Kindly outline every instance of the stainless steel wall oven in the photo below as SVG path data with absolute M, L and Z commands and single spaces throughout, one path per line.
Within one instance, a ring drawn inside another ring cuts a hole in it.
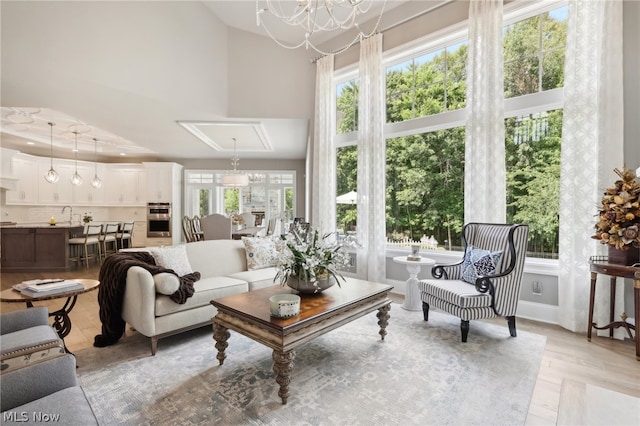
M 172 219 L 171 208 L 171 203 L 148 203 L 147 212 L 147 237 L 171 237 L 171 223 Z

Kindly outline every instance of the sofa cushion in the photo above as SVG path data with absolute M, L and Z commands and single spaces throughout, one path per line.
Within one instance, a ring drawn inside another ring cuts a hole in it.
M 464 309 L 471 308 L 491 307 L 491 296 L 487 293 L 481 293 L 476 290 L 475 285 L 473 285 L 461 280 L 443 280 L 425 279 L 418 282 L 418 288 L 423 292 L 422 296 L 424 301 L 425 293 L 433 296 L 433 298 L 440 300 Z
M 59 391 L 10 410 L 18 416 L 25 412 L 28 417 L 29 424 L 46 424 L 47 422 L 68 425 L 96 425 L 98 424 L 92 409 L 87 400 L 83 390 L 80 386 L 74 386 Z M 14 423 L 7 420 L 7 416 L 2 416 L 8 425 Z M 23 424 L 24 420 L 17 419 L 16 424 Z
M 195 291 L 192 297 L 188 298 L 186 303 L 182 304 L 178 304 L 171 300 L 169 296 L 161 295 L 157 295 L 155 302 L 155 316 L 162 316 L 176 312 L 183 311 L 206 305 L 213 299 L 248 291 L 249 289 L 247 282 L 235 278 L 219 276 L 202 279 L 194 283 L 194 287 Z
M 480 249 L 469 245 L 465 254 L 462 264 L 462 280 L 471 284 L 475 284 L 477 278 L 482 276 L 493 275 L 496 271 L 499 262 L 502 255 L 502 251 L 496 251 L 492 252 L 487 250 Z
M 245 250 L 243 242 L 239 240 L 206 240 L 186 244 L 186 248 L 189 261 L 194 270 L 200 272 L 202 278 L 218 276 L 225 276 L 237 272 L 247 270 Z
M 252 237 L 241 237 L 245 247 L 247 265 L 247 269 L 250 270 L 260 269 L 277 265 L 276 264 L 277 257 L 276 244 L 272 238 Z
M 278 271 L 278 269 L 274 267 L 268 267 L 266 268 L 253 270 L 240 272 L 228 275 L 229 277 L 245 281 L 248 283 L 249 291 L 251 291 L 270 286 L 276 285 L 274 279 Z
M 179 278 L 175 275 L 170 273 L 163 272 L 152 276 L 153 278 L 156 291 L 158 293 L 166 295 L 170 295 L 174 294 L 178 290 L 180 286 L 180 282 Z
M 61 356 L 65 354 L 64 344 L 52 327 L 48 325 L 40 325 L 4 334 L 0 338 L 0 369 L 3 374 L 13 370 Z
M 0 337 L 2 355 L 12 352 L 39 345 L 42 345 L 54 342 L 60 342 L 60 338 L 51 326 L 45 325 L 41 325 L 5 334 Z
M 156 264 L 165 268 L 175 271 L 180 277 L 191 273 L 195 270 L 193 270 L 188 258 L 186 248 L 184 244 L 179 244 L 181 245 L 148 248 L 148 250 L 154 258 Z

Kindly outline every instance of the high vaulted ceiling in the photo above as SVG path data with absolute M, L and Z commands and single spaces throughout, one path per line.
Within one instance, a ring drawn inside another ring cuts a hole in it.
M 132 161 L 148 159 L 175 161 L 182 159 L 227 159 L 233 150 L 233 137 L 237 137 L 237 149 L 240 157 L 262 159 L 305 159 L 312 127 L 315 69 L 309 61 L 317 53 L 303 50 L 289 51 L 278 46 L 256 26 L 256 4 L 254 0 L 157 2 L 153 1 L 34 2 L 4 0 L 0 3 L 2 38 L 2 119 L 1 146 L 37 155 L 49 155 L 50 141 L 48 122 L 54 121 L 54 156 L 72 158 L 73 128 L 84 128 L 79 137 L 79 159 L 95 159 L 93 138 L 98 139 L 98 156 L 103 159 L 125 156 Z M 388 0 L 385 9 L 386 26 L 408 19 L 418 11 L 446 0 L 404 1 Z M 273 29 L 283 41 L 294 42 L 298 36 L 283 24 Z M 374 0 L 374 4 L 365 20 L 377 18 L 382 1 Z M 325 35 L 326 46 L 331 49 L 331 39 L 336 33 Z M 367 31 L 372 24 L 365 22 L 363 30 Z M 406 15 L 399 6 L 408 6 Z

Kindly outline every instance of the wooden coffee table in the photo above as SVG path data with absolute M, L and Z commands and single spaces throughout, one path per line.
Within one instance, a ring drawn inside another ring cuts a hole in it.
M 348 279 L 341 287 L 335 286 L 317 295 L 302 295 L 300 314 L 291 318 L 281 319 L 270 316 L 269 297 L 276 294 L 296 293 L 292 289 L 278 285 L 258 290 L 212 300 L 211 304 L 219 311 L 213 319 L 215 346 L 218 351 L 217 358 L 221 366 L 226 358 L 225 352 L 230 334 L 229 329 L 233 330 L 273 349 L 274 371 L 276 375 L 276 381 L 280 386 L 278 394 L 282 398 L 282 403 L 286 405 L 289 394 L 290 374 L 294 366 L 295 348 L 317 337 L 376 310 L 382 341 L 386 334 L 391 300 L 387 297 L 393 286 L 355 279 Z

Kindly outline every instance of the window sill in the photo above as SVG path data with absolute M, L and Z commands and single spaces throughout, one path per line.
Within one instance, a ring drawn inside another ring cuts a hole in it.
M 558 260 L 554 259 L 530 258 L 525 258 L 524 272 L 530 274 L 535 274 L 553 276 L 558 276 L 559 271 Z M 462 252 L 441 250 L 421 250 L 421 256 L 434 259 L 438 264 L 451 264 L 459 262 L 462 257 Z M 409 255 L 409 249 L 386 249 L 386 258 L 392 258 L 396 256 Z

